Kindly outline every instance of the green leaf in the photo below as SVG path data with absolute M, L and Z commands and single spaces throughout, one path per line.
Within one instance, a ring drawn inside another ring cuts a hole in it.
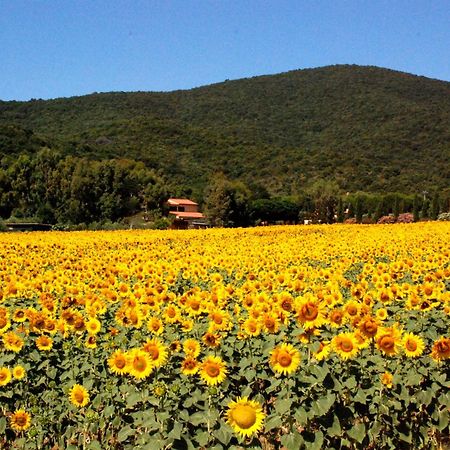
M 210 435 L 209 433 L 205 431 L 201 431 L 195 435 L 195 439 L 201 447 L 202 446 L 206 446 L 210 439 Z
M 99 441 L 95 440 L 94 440 L 90 442 L 87 447 L 88 450 L 102 450 L 102 447 Z
M 295 413 L 294 416 L 295 420 L 296 419 L 300 425 L 306 425 L 308 418 L 308 416 L 305 409 L 301 407 L 299 407 Z
M 220 428 L 219 429 L 214 431 L 213 434 L 219 441 L 220 442 L 226 446 L 228 445 L 233 435 L 232 431 L 231 430 L 226 424 L 222 424 Z
M 288 411 L 290 410 L 292 403 L 292 399 L 277 399 L 275 403 L 275 409 L 278 414 L 282 416 L 283 415 Z
M 288 450 L 297 450 L 302 447 L 304 441 L 301 435 L 295 430 L 293 432 L 282 436 L 281 437 L 280 441 L 281 441 L 282 446 Z
M 173 428 L 168 435 L 168 437 L 175 439 L 180 439 L 183 428 L 182 424 L 178 422 L 175 422 Z
M 271 430 L 275 428 L 279 428 L 282 424 L 282 417 L 277 414 L 275 415 L 269 416 L 269 417 L 266 421 L 265 426 L 265 430 L 266 432 Z
M 355 425 L 351 428 L 351 429 L 347 431 L 348 436 L 354 440 L 355 440 L 360 443 L 363 441 L 366 435 L 366 429 L 364 424 L 363 423 L 359 423 Z
M 342 432 L 342 431 L 338 416 L 334 414 L 333 423 L 331 427 L 329 427 L 327 431 L 330 436 L 341 436 Z
M 129 436 L 133 435 L 134 434 L 134 430 L 129 426 L 125 426 L 119 431 L 118 435 L 117 439 L 118 437 L 119 442 L 123 442 L 127 440 Z
M 441 431 L 448 427 L 449 423 L 449 412 L 448 410 L 444 410 L 439 412 L 439 422 L 437 428 Z
M 131 394 L 127 397 L 127 406 L 129 407 L 133 407 L 142 400 L 141 398 L 141 394 L 136 392 Z
M 196 412 L 190 416 L 189 421 L 192 425 L 197 426 L 205 421 L 205 416 L 203 412 Z
M 326 414 L 334 403 L 336 399 L 335 394 L 329 394 L 325 397 L 323 397 L 319 399 L 315 402 L 314 406 L 317 411 L 318 415 L 322 416 L 322 415 Z
M 3 434 L 5 432 L 6 426 L 6 417 L 0 417 L 0 434 Z

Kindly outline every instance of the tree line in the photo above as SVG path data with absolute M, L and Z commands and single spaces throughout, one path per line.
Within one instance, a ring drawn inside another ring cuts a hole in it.
M 388 193 L 378 194 L 361 192 L 357 193 L 342 193 L 340 187 L 335 181 L 323 180 L 318 180 L 308 187 L 300 191 L 297 195 L 282 197 L 272 197 L 267 194 L 262 197 L 256 198 L 252 190 L 240 181 L 232 181 L 220 174 L 212 179 L 205 192 L 205 210 L 213 225 L 222 226 L 244 226 L 273 223 L 302 223 L 307 220 L 316 223 L 328 223 L 343 222 L 347 219 L 352 219 L 357 223 L 375 223 L 384 216 L 390 215 L 395 218 L 404 213 L 411 213 L 414 221 L 427 219 L 436 220 L 440 213 L 450 211 L 450 191 L 421 192 L 416 194 Z
M 12 221 L 33 221 L 42 223 L 68 225 L 123 222 L 125 218 L 141 213 L 159 219 L 167 215 L 166 201 L 171 196 L 188 196 L 192 193 L 187 187 L 177 185 L 161 173 L 146 166 L 143 162 L 127 159 L 94 160 L 72 156 L 64 156 L 57 151 L 43 148 L 34 154 L 24 153 L 15 158 L 7 156 L 0 160 L 0 218 Z M 334 181 L 320 179 L 291 196 L 271 196 L 264 185 L 255 183 L 248 185 L 240 180 L 231 180 L 221 173 L 216 173 L 211 178 L 200 198 L 196 198 L 212 226 L 239 227 L 278 223 L 302 223 L 306 220 L 316 223 L 333 223 L 352 218 L 359 223 L 372 223 L 389 214 L 395 217 L 406 212 L 413 214 L 415 220 L 436 219 L 440 213 L 450 211 L 450 191 L 423 192 L 412 195 L 396 193 L 377 194 L 360 192 L 343 194 L 338 184 Z M 165 227 L 170 225 L 170 221 L 164 218 L 158 226 Z
M 44 223 L 55 224 L 87 224 L 97 221 L 109 221 L 114 222 L 143 210 L 161 210 L 168 195 L 168 185 L 162 176 L 140 162 L 126 159 L 112 159 L 97 161 L 71 156 L 63 156 L 56 151 L 44 147 L 34 155 L 22 154 L 16 158 L 4 157 L 0 163 L 0 218 L 14 220 L 29 219 Z

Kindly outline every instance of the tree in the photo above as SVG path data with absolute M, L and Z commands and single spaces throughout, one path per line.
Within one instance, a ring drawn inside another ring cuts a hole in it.
M 229 180 L 222 174 L 218 174 L 212 178 L 205 191 L 205 213 L 213 225 L 221 227 L 246 226 L 249 220 L 249 208 L 250 192 L 244 183 Z
M 342 223 L 344 220 L 345 215 L 344 212 L 344 205 L 341 197 L 339 197 L 337 207 L 337 213 L 336 211 L 337 217 L 337 222 Z
M 317 181 L 310 187 L 309 192 L 314 201 L 315 207 L 314 215 L 315 215 L 317 221 L 324 223 L 333 223 L 335 220 L 335 211 L 338 195 L 340 190 L 338 184 L 334 181 L 321 179 Z

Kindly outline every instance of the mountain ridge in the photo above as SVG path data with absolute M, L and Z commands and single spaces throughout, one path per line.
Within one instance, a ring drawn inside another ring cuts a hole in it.
M 176 181 L 200 192 L 214 172 L 223 172 L 231 178 L 265 186 L 273 194 L 291 194 L 320 178 L 336 179 L 343 190 L 394 191 L 410 192 L 419 189 L 447 188 L 450 175 L 446 162 L 450 157 L 450 83 L 374 66 L 335 65 L 312 69 L 298 69 L 274 75 L 262 75 L 216 83 L 191 89 L 166 92 L 109 92 L 46 100 L 0 102 L 0 154 L 7 156 L 22 151 L 34 151 L 43 144 L 69 154 L 96 159 L 113 158 L 130 158 L 144 161 L 149 166 L 160 170 Z M 8 127 L 17 131 L 18 137 L 4 138 Z M 26 133 L 31 133 L 34 142 L 27 148 Z

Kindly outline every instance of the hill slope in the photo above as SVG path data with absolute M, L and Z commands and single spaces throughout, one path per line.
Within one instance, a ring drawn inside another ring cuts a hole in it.
M 330 66 L 225 82 L 190 90 L 164 93 L 146 92 L 95 94 L 79 97 L 23 102 L 0 102 L 0 154 L 9 155 L 23 150 L 32 152 L 43 145 L 61 149 L 64 153 L 88 156 L 92 158 L 123 157 L 141 160 L 198 191 L 202 189 L 211 174 L 219 170 L 252 184 L 264 184 L 271 193 L 291 193 L 318 178 L 334 178 L 344 190 L 393 191 L 416 192 L 420 190 L 446 187 L 450 178 L 450 83 L 374 67 L 350 66 Z

